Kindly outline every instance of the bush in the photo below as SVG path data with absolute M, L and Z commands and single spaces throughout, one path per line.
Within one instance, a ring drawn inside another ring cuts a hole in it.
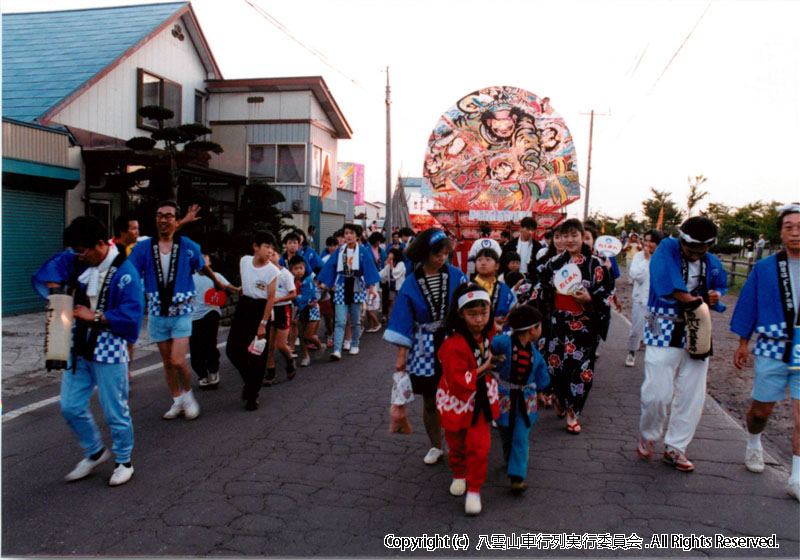
M 720 244 L 716 244 L 711 247 L 709 251 L 714 254 L 733 255 L 737 255 L 741 252 L 742 248 L 738 245 L 726 243 L 722 243 Z

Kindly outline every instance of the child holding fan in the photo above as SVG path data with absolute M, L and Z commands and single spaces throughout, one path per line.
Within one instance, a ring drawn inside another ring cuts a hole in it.
M 466 491 L 465 512 L 470 515 L 478 515 L 481 511 L 480 489 L 486 478 L 490 445 L 490 423 L 499 413 L 497 380 L 486 373 L 492 368 L 490 347 L 493 325 L 489 293 L 475 283 L 469 283 L 456 287 L 446 321 L 445 327 L 448 337 L 443 343 L 438 353 L 443 372 L 436 396 L 437 407 L 449 449 L 449 463 L 454 477 L 449 490 L 452 495 L 462 496 Z

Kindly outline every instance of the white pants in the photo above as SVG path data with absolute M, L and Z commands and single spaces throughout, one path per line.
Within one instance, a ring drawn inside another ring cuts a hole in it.
M 644 333 L 644 329 L 647 310 L 646 304 L 634 301 L 632 306 L 631 327 L 629 337 L 628 347 L 629 351 L 634 352 L 638 349 L 640 341 L 642 340 Z
M 708 359 L 696 360 L 690 358 L 687 350 L 679 348 L 648 346 L 645 355 L 645 378 L 641 391 L 641 407 L 640 432 L 644 439 L 655 441 L 661 438 L 669 406 L 672 406 L 664 444 L 684 453 L 692 439 L 701 416 L 705 400 Z

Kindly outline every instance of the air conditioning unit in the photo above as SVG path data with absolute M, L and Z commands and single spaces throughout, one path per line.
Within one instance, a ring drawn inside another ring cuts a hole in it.
M 302 212 L 303 208 L 303 206 L 302 199 L 294 199 L 293 201 L 292 199 L 291 207 L 293 212 Z

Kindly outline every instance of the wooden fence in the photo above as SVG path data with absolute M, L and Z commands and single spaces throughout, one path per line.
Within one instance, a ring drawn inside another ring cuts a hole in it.
M 723 264 L 728 271 L 728 275 L 733 277 L 734 279 L 738 277 L 745 279 L 748 277 L 756 261 L 751 259 L 738 258 L 735 257 L 727 259 L 721 257 L 720 260 Z

